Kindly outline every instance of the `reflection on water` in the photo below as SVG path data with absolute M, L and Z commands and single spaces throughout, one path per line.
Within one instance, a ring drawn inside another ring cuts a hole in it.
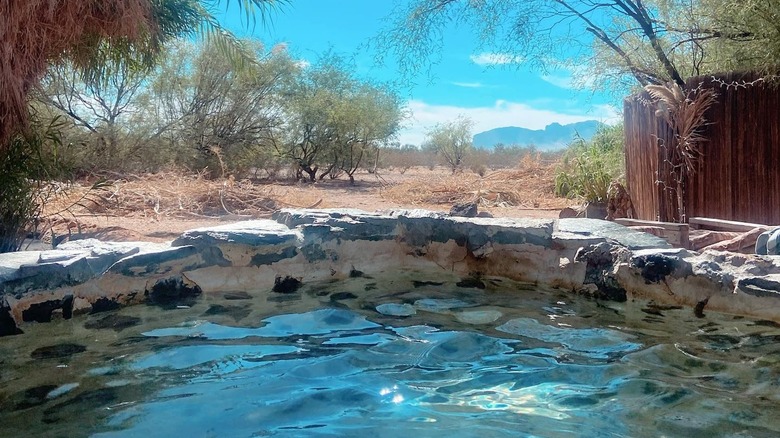
M 362 278 L 302 290 L 282 300 L 267 292 L 207 296 L 191 308 L 170 310 L 144 306 L 30 327 L 26 335 L 0 339 L 0 436 L 192 437 L 327 436 L 427 437 L 592 436 L 702 436 L 767 437 L 780 435 L 780 329 L 776 324 L 708 313 L 706 319 L 696 318 L 691 310 L 663 308 L 636 303 L 597 303 L 557 292 L 540 292 L 518 287 L 480 290 L 421 282 L 396 275 L 390 280 Z

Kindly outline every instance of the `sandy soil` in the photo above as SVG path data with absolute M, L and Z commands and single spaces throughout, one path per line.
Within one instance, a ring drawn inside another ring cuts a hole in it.
M 72 207 L 67 213 L 51 217 L 55 236 L 70 235 L 74 238 L 94 237 L 104 240 L 127 241 L 168 241 L 189 229 L 269 216 L 273 209 L 286 207 L 355 208 L 367 211 L 415 208 L 446 212 L 459 200 L 478 200 L 482 211 L 486 211 L 497 217 L 555 218 L 563 207 L 577 205 L 576 201 L 557 198 L 552 195 L 550 169 L 516 171 L 511 174 L 493 172 L 482 177 L 468 172 L 454 176 L 446 169 L 411 168 L 402 173 L 398 171 L 385 171 L 380 174 L 358 173 L 354 186 L 346 180 L 323 180 L 313 184 L 284 181 L 254 183 L 233 181 L 211 182 L 189 179 L 169 174 L 117 181 L 92 202 L 80 202 L 88 208 Z M 77 198 L 87 189 L 75 188 L 66 199 L 59 199 L 55 210 Z M 208 203 L 220 205 L 208 210 Z

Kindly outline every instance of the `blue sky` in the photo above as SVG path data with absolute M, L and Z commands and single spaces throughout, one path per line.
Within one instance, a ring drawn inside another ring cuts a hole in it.
M 490 53 L 480 49 L 471 28 L 453 28 L 444 30 L 444 47 L 439 62 L 431 67 L 430 72 L 415 79 L 416 85 L 402 91 L 410 116 L 399 136 L 399 142 L 417 144 L 423 141 L 426 130 L 436 124 L 450 121 L 462 114 L 474 120 L 474 133 L 504 126 L 517 126 L 539 130 L 554 121 L 562 124 L 592 119 L 608 122 L 615 120 L 618 115 L 615 103 L 605 95 L 572 88 L 570 72 L 560 71 L 544 74 L 530 69 L 512 57 L 501 53 Z M 294 57 L 313 64 L 324 51 L 331 50 L 354 58 L 358 76 L 386 81 L 398 77 L 399 71 L 391 58 L 382 66 L 376 64 L 370 42 L 387 23 L 387 18 L 400 0 L 292 0 L 290 4 L 272 14 L 271 21 L 264 26 L 259 20 L 253 31 L 242 24 L 244 17 L 234 4 L 227 13 L 220 11 L 220 21 L 239 35 L 260 39 L 268 48 L 283 42 Z

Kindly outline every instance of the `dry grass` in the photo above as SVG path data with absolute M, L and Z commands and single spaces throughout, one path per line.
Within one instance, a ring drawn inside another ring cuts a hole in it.
M 90 190 L 92 182 L 84 181 L 69 185 L 51 184 L 43 192 L 48 196 L 39 230 L 43 240 L 78 234 L 111 240 L 130 240 L 169 239 L 186 229 L 212 225 L 223 220 L 239 220 L 268 217 L 276 209 L 290 207 L 360 208 L 367 210 L 417 207 L 446 210 L 457 202 L 476 201 L 499 217 L 518 214 L 517 209 L 554 210 L 573 205 L 571 200 L 556 198 L 553 193 L 556 162 L 543 162 L 537 159 L 526 159 L 515 169 L 494 171 L 484 177 L 468 172 L 452 175 L 440 169 L 415 168 L 404 174 L 390 173 L 378 183 L 373 175 L 353 186 L 344 181 L 321 181 L 316 184 L 298 184 L 286 182 L 258 184 L 247 181 L 236 181 L 231 178 L 210 180 L 198 175 L 176 172 L 140 175 L 115 175 L 98 190 Z
M 72 215 L 90 214 L 132 217 L 168 217 L 188 219 L 232 216 L 236 219 L 266 217 L 279 208 L 290 207 L 314 207 L 320 200 L 294 186 L 289 187 L 256 185 L 246 181 L 236 181 L 231 178 L 216 180 L 205 179 L 200 175 L 184 175 L 172 172 L 155 174 L 122 177 L 105 184 L 101 189 L 91 191 L 89 185 L 77 184 L 61 191 L 46 204 L 45 214 L 52 216 L 62 215 L 65 210 Z
M 405 181 L 385 189 L 382 193 L 383 197 L 399 202 L 405 202 L 418 205 L 425 204 L 444 204 L 451 205 L 464 202 L 475 202 L 484 207 L 514 207 L 548 209 L 559 209 L 572 205 L 572 200 L 554 197 L 554 181 L 557 162 L 545 162 L 538 157 L 526 156 L 515 169 L 505 169 L 492 172 L 483 177 L 476 174 L 463 172 L 452 175 L 434 175 L 428 178 Z

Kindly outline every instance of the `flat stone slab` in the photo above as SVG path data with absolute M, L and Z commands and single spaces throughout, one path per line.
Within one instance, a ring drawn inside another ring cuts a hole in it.
M 614 241 L 631 250 L 671 248 L 671 245 L 665 240 L 653 235 L 632 229 L 616 223 L 604 220 L 580 218 L 567 218 L 557 220 L 556 238 L 574 238 L 574 236 L 603 239 Z
M 200 246 L 212 246 L 226 243 L 254 247 L 258 246 L 279 245 L 295 243 L 301 236 L 299 232 L 292 230 L 285 225 L 273 220 L 253 220 L 213 227 L 200 228 L 187 231 L 172 242 L 171 246 L 183 246 L 187 245 Z

